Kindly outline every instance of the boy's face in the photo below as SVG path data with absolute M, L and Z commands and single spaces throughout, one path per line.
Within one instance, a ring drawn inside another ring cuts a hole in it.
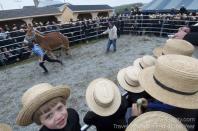
M 52 108 L 51 109 L 49 112 L 45 113 L 40 116 L 40 120 L 43 126 L 44 124 L 47 128 L 52 129 L 61 129 L 65 127 L 67 123 L 68 113 L 66 109 L 65 105 L 60 102 L 57 105 Z

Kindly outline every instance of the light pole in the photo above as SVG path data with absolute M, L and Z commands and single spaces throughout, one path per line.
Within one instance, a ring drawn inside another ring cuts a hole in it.
M 0 2 L 0 6 L 1 10 L 4 10 L 3 6 Z

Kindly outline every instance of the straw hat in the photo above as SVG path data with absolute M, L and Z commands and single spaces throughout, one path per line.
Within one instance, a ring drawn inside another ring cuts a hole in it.
M 162 47 L 158 47 L 153 50 L 153 53 L 155 57 L 158 57 L 162 55 L 173 54 L 177 54 L 189 56 L 192 56 L 194 50 L 194 46 L 190 43 L 184 40 L 178 39 L 168 39 L 164 46 Z
M 158 111 L 152 111 L 143 114 L 139 116 L 131 122 L 129 126 L 127 127 L 126 131 L 187 131 L 186 127 L 176 118 L 169 114 L 164 112 Z
M 165 55 L 158 58 L 157 62 L 155 67 L 149 67 L 141 71 L 139 75 L 139 80 L 140 84 L 145 90 L 145 91 L 158 100 L 168 104 L 171 105 L 183 108 L 194 109 L 198 109 L 198 60 L 194 58 L 186 56 L 180 55 Z
M 137 58 L 133 63 L 133 65 L 140 68 L 141 69 L 142 69 L 155 65 L 156 60 L 157 59 L 152 56 L 148 55 L 144 55 L 142 58 Z
M 54 98 L 58 97 L 62 97 L 65 99 L 67 99 L 68 98 L 70 94 L 70 89 L 67 87 L 69 86 L 63 85 L 55 87 L 47 83 L 43 83 L 36 85 L 29 89 L 23 94 L 22 99 L 22 106 L 23 106 L 17 117 L 16 122 L 17 124 L 22 126 L 26 126 L 32 123 L 33 123 L 32 117 L 33 119 L 33 115 L 39 108 L 39 107 L 46 103 L 48 101 Z
M 101 116 L 109 116 L 113 114 L 117 111 L 120 106 L 121 102 L 121 95 L 119 90 L 117 86 L 111 81 L 107 79 L 103 78 L 99 78 L 94 80 L 89 84 L 89 85 L 86 91 L 86 101 L 90 109 L 97 114 Z
M 12 131 L 12 129 L 9 125 L 2 123 L 0 123 L 0 131 Z
M 117 79 L 121 87 L 130 92 L 137 93 L 143 92 L 144 90 L 140 85 L 138 79 L 138 77 L 140 70 L 138 67 L 134 66 L 129 66 L 129 67 L 122 69 L 118 72 Z

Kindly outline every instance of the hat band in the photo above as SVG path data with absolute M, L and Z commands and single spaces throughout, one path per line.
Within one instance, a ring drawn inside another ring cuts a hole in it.
M 128 81 L 124 79 L 126 83 L 130 86 L 135 87 L 137 87 L 137 85 L 133 85 L 128 82 L 126 82 Z
M 141 64 L 140 62 L 139 65 L 141 68 L 141 69 L 145 69 L 144 68 Z
M 174 90 L 174 89 L 163 84 L 158 80 L 157 80 L 155 76 L 153 74 L 153 78 L 157 85 L 158 85 L 164 89 L 168 91 L 172 92 L 183 95 L 193 95 L 197 93 L 198 91 L 192 92 L 184 92 L 176 90 Z
M 96 104 L 104 108 L 106 108 L 110 106 L 111 106 L 111 105 L 113 101 L 112 99 L 110 102 L 106 103 L 101 102 L 101 101 L 94 97 L 94 102 L 95 100 Z

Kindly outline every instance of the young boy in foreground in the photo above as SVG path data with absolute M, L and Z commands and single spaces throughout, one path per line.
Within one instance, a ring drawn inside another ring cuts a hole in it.
M 23 107 L 19 113 L 16 121 L 18 125 L 23 126 L 27 126 L 30 124 L 35 123 L 42 126 L 40 130 L 41 131 L 80 131 L 79 117 L 77 112 L 73 109 L 69 108 L 67 110 L 66 105 L 66 101 L 70 94 L 70 90 L 66 85 L 62 86 L 54 87 L 51 85 L 47 83 L 43 83 L 36 85 L 26 91 L 23 95 L 22 99 L 22 103 Z

